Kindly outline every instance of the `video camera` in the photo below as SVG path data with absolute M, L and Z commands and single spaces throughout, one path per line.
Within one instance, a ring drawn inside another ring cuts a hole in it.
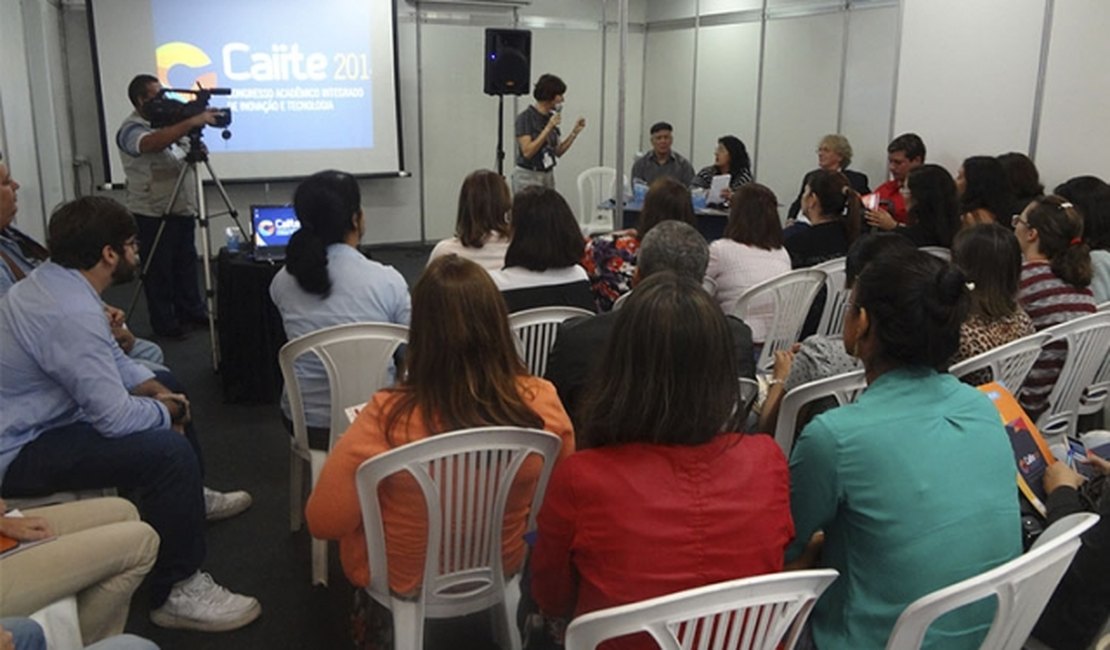
M 162 88 L 155 97 L 143 104 L 142 109 L 143 114 L 150 122 L 153 128 L 161 128 L 175 124 L 208 110 L 210 98 L 214 95 L 228 96 L 233 92 L 229 88 L 185 89 Z M 232 121 L 231 108 L 220 108 L 216 110 L 216 121 L 209 126 L 225 129 L 223 136 L 225 140 L 230 137 L 230 132 L 226 130 Z M 168 93 L 189 94 L 195 96 L 192 101 L 186 102 L 166 97 Z

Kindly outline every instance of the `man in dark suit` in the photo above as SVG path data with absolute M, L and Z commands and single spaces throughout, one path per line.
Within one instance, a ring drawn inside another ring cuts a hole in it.
M 590 376 L 595 364 L 599 363 L 617 315 L 615 310 L 594 316 L 578 318 L 565 322 L 559 326 L 555 343 L 549 355 L 545 377 L 554 383 L 565 408 L 573 420 L 577 417 L 580 395 Z M 693 226 L 679 221 L 669 220 L 655 226 L 641 242 L 633 285 L 656 272 L 667 270 L 692 278 L 699 282 L 703 280 L 708 262 L 709 251 L 705 239 Z M 741 377 L 755 378 L 755 369 L 751 328 L 741 320 L 727 315 L 734 351 Z

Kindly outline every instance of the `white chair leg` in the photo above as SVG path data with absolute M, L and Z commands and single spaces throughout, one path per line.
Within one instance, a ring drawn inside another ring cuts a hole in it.
M 296 453 L 290 450 L 290 482 L 289 486 L 290 496 L 290 532 L 296 532 L 302 527 L 303 523 L 304 466 L 306 462 Z
M 327 541 L 313 538 L 311 541 L 312 581 L 313 585 L 321 585 L 326 587 L 328 583 L 328 545 Z
M 521 650 L 522 642 L 519 629 L 516 624 L 516 615 L 521 597 L 520 582 L 520 574 L 506 582 L 504 598 L 501 603 L 493 608 L 494 626 L 494 632 L 502 650 Z
M 394 647 L 398 650 L 404 649 L 419 650 L 423 649 L 424 619 L 423 607 L 419 602 L 405 601 L 394 598 L 391 605 L 394 627 Z

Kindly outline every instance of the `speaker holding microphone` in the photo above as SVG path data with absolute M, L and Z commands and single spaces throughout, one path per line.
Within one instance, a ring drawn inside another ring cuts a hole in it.
M 484 93 L 490 95 L 525 95 L 530 93 L 530 69 L 531 35 L 530 31 L 522 30 L 487 28 L 485 32 Z

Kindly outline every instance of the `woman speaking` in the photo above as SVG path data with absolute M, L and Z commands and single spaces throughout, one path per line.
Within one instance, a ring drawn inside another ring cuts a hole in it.
M 514 195 L 526 186 L 540 185 L 551 189 L 555 188 L 553 171 L 556 164 L 556 158 L 561 157 L 570 147 L 585 126 L 585 118 L 579 117 L 576 121 L 573 129 L 567 137 L 560 139 L 561 111 L 567 86 L 558 76 L 543 73 L 538 79 L 533 90 L 533 96 L 536 101 L 517 116 L 515 123 L 515 133 L 517 145 L 516 167 L 512 176 L 512 188 Z

